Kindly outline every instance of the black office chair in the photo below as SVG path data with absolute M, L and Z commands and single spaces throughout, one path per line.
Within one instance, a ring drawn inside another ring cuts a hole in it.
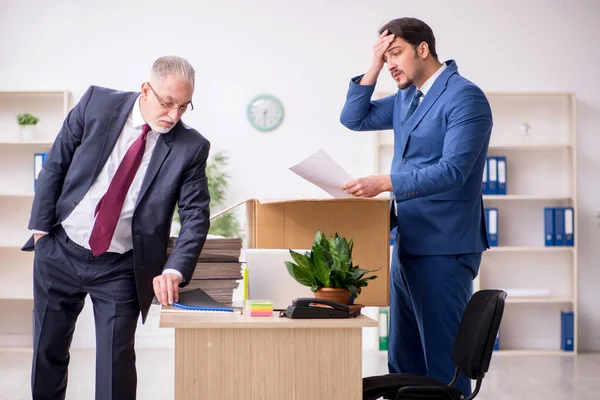
M 444 383 L 432 378 L 421 377 L 413 374 L 390 374 L 363 378 L 363 400 L 373 400 L 382 397 L 386 399 L 431 399 L 470 400 L 476 397 L 480 390 L 483 379 L 489 368 L 495 340 L 500 326 L 507 293 L 501 290 L 482 290 L 473 294 L 462 317 L 454 344 L 452 358 L 457 366 L 453 380 L 448 384 Z M 469 378 L 476 381 L 476 387 L 471 395 L 465 399 L 462 392 L 454 387 L 461 371 Z

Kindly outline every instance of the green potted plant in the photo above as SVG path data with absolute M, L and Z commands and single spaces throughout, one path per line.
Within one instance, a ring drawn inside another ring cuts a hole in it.
M 29 113 L 22 113 L 17 116 L 17 121 L 20 128 L 20 134 L 21 140 L 33 140 L 35 137 L 35 125 L 41 120 L 37 117 L 36 117 Z
M 209 158 L 206 168 L 206 172 L 210 196 L 210 209 L 212 213 L 223 209 L 226 205 L 226 197 L 229 184 L 229 180 L 231 177 L 226 171 L 229 159 L 225 152 L 217 152 Z M 211 221 L 211 226 L 208 234 L 228 237 L 241 237 L 242 235 L 240 222 L 236 215 L 232 212 L 228 212 L 223 214 Z M 173 222 L 171 232 L 171 236 L 177 236 L 180 229 L 180 222 L 177 206 L 173 218 Z
M 375 279 L 377 275 L 364 276 L 368 273 L 376 270 L 361 269 L 358 265 L 353 265 L 352 258 L 353 240 L 348 241 L 337 233 L 328 239 L 319 229 L 315 236 L 311 250 L 302 254 L 289 249 L 294 262 L 285 261 L 286 267 L 291 276 L 302 285 L 309 286 L 317 298 L 326 298 L 344 304 L 353 304 L 354 299 L 361 293 L 362 288 L 367 286 L 369 280 Z

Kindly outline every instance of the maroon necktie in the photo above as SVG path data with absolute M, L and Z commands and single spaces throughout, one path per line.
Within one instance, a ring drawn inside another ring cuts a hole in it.
M 139 167 L 144 154 L 147 134 L 150 130 L 150 126 L 146 123 L 142 128 L 142 134 L 135 140 L 126 153 L 109 185 L 108 190 L 98 203 L 95 210 L 95 222 L 90 236 L 89 243 L 93 255 L 97 257 L 106 252 L 110 245 L 127 193 Z

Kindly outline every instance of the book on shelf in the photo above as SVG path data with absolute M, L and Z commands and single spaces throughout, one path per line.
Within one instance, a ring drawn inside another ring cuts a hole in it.
M 544 240 L 545 246 L 574 246 L 574 211 L 572 207 L 544 207 Z
M 492 247 L 498 246 L 498 208 L 484 208 L 484 216 L 485 222 L 488 241 L 489 246 Z
M 506 156 L 487 156 L 484 166 L 484 170 L 482 180 L 482 194 L 487 195 L 507 195 L 507 163 Z
M 379 351 L 388 351 L 388 343 L 389 327 L 388 329 L 389 321 L 389 314 L 387 308 L 383 308 L 379 310 Z
M 561 350 L 568 351 L 574 351 L 574 313 L 571 311 L 561 311 Z
M 37 180 L 42 169 L 42 165 L 43 163 L 46 159 L 48 154 L 47 152 L 42 152 L 44 153 L 34 153 L 34 192 L 37 184 Z

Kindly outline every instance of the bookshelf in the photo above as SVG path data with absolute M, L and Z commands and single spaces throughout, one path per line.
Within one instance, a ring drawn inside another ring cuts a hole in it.
M 0 280 L 3 284 L 3 289 L 0 295 L 0 321 L 9 323 L 0 323 L 0 348 L 32 348 L 32 316 L 33 298 L 32 285 L 33 263 L 33 252 L 24 252 L 20 250 L 30 235 L 27 226 L 34 194 L 34 153 L 48 152 L 70 108 L 71 94 L 66 90 L 49 90 L 45 91 L 0 91 L 0 276 Z M 40 118 L 40 122 L 36 126 L 34 139 L 21 141 L 16 116 L 27 111 Z
M 577 353 L 578 300 L 577 203 L 577 186 L 576 99 L 572 93 L 550 93 L 490 92 L 486 94 L 492 109 L 494 124 L 487 156 L 506 156 L 506 195 L 483 195 L 484 207 L 498 208 L 498 245 L 484 252 L 478 277 L 474 280 L 474 290 L 497 288 L 506 290 L 508 294 L 503 320 L 500 330 L 500 349 L 496 353 L 506 355 L 571 355 Z M 544 207 L 573 207 L 574 246 L 544 246 Z M 389 173 L 393 152 L 394 136 L 391 130 L 374 133 L 374 168 L 376 175 Z M 574 312 L 574 351 L 561 351 L 561 310 Z M 379 92 L 373 97 L 380 98 L 391 94 Z M 369 310 L 371 316 L 378 314 L 378 310 Z

